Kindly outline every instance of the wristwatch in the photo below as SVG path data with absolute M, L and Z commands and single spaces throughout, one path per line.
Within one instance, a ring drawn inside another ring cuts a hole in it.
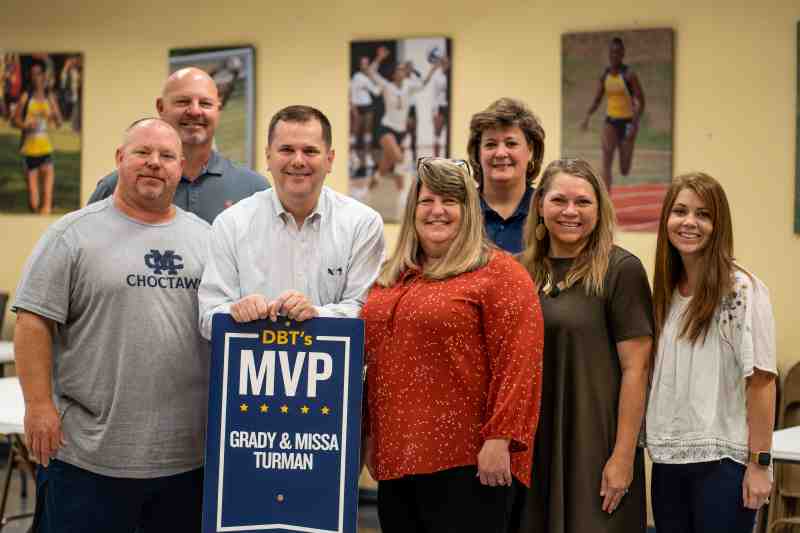
M 761 466 L 770 466 L 772 458 L 771 453 L 767 451 L 753 452 L 751 451 L 749 455 L 749 462 L 757 464 Z

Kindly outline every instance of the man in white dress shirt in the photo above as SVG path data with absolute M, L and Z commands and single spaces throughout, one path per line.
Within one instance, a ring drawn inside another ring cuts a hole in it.
M 300 322 L 315 317 L 357 317 L 384 256 L 383 224 L 379 214 L 370 208 L 323 185 L 334 161 L 330 122 L 320 110 L 306 106 L 291 106 L 281 110 L 271 118 L 266 153 L 268 168 L 273 177 L 274 189 L 259 192 L 227 209 L 214 220 L 207 265 L 199 288 L 200 328 L 204 337 L 210 338 L 212 316 L 218 312 L 229 312 L 238 323 L 267 318 L 274 320 L 281 314 Z

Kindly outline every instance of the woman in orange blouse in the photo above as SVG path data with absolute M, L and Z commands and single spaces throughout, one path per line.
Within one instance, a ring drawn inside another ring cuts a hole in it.
M 491 246 L 485 237 L 478 195 L 465 162 L 425 157 L 418 162 L 418 178 L 411 188 L 396 249 L 385 263 L 361 313 L 366 322 L 367 391 L 365 462 L 378 484 L 378 511 L 383 533 L 402 532 L 505 531 L 510 504 L 512 475 L 525 485 L 530 485 L 532 442 L 539 414 L 543 341 L 543 325 L 536 291 L 524 268 L 509 255 Z

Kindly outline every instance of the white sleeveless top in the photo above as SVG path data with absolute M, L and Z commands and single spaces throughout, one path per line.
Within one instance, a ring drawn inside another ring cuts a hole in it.
M 767 287 L 754 276 L 736 270 L 733 292 L 724 298 L 718 307 L 704 342 L 700 339 L 694 345 L 687 339 L 678 337 L 683 324 L 683 315 L 691 299 L 684 297 L 676 290 L 658 344 L 646 418 L 646 443 L 653 461 L 659 463 L 694 463 L 728 458 L 745 465 L 748 461 L 748 428 L 746 418 L 746 378 L 753 374 L 755 368 L 776 374 L 775 326 Z

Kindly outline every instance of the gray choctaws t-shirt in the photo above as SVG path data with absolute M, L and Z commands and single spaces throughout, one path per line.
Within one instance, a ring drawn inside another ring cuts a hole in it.
M 117 477 L 148 478 L 171 475 L 197 468 L 203 464 L 208 382 L 209 347 L 197 330 L 197 288 L 204 268 L 209 224 L 178 208 L 174 220 L 156 226 L 135 221 L 115 209 L 112 197 L 70 214 L 53 224 L 39 241 L 26 264 L 16 294 L 13 310 L 25 310 L 54 320 L 57 324 L 54 340 L 53 383 L 55 402 L 61 416 L 66 443 L 59 451 L 56 458 L 99 474 Z

